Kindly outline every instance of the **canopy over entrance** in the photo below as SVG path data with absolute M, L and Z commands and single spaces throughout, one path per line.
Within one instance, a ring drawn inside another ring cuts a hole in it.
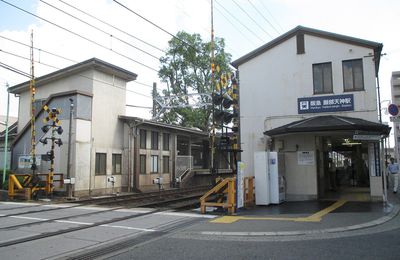
M 330 115 L 324 116 L 318 116 L 297 121 L 269 130 L 264 132 L 264 134 L 272 137 L 275 136 L 296 133 L 335 131 L 358 131 L 359 133 L 380 135 L 384 137 L 388 136 L 391 128 L 389 126 L 379 123 L 373 122 L 358 118 L 346 117 L 342 116 Z

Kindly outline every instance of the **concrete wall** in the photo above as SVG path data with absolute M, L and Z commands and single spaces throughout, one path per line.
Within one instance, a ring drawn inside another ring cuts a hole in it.
M 77 90 L 92 94 L 92 87 L 93 83 L 91 79 L 92 77 L 93 71 L 87 70 L 89 71 L 82 72 L 78 75 L 74 75 L 60 79 L 57 81 L 51 82 L 47 84 L 41 85 L 36 87 L 36 91 L 35 100 L 46 99 L 51 95 L 57 93 L 70 91 Z M 20 94 L 19 102 L 18 119 L 18 131 L 21 131 L 26 124 L 30 121 L 30 111 L 31 95 L 29 90 Z
M 91 134 L 91 163 L 90 172 L 91 179 L 90 183 L 91 185 L 90 190 L 95 191 L 101 189 L 112 189 L 112 184 L 106 178 L 112 175 L 112 153 L 123 154 L 124 149 L 124 128 L 123 123 L 117 116 L 125 114 L 126 81 L 98 71 L 93 72 L 93 106 Z M 96 153 L 107 153 L 106 171 L 106 175 L 95 175 L 95 163 Z M 116 174 L 115 189 L 120 190 L 122 186 L 127 186 L 127 183 L 122 183 L 122 176 Z
M 295 136 L 291 136 L 284 139 L 284 149 L 279 151 L 285 155 L 285 174 L 287 193 L 286 195 L 288 200 L 295 200 L 316 199 L 318 194 L 317 179 L 317 162 L 315 150 L 316 148 L 314 135 L 297 135 Z M 309 151 L 314 152 L 314 165 L 300 165 L 297 153 L 302 151 Z

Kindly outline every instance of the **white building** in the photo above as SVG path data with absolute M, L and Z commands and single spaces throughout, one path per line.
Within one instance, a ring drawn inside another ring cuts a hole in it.
M 382 194 L 382 182 L 378 140 L 389 133 L 389 127 L 378 123 L 376 78 L 383 44 L 299 26 L 240 58 L 232 63 L 239 71 L 240 132 L 242 153 L 241 159 L 245 163 L 247 175 L 254 175 L 254 153 L 258 151 L 273 150 L 284 154 L 285 162 L 286 196 L 288 200 L 297 200 L 323 198 L 330 189 L 336 189 L 335 184 L 350 185 L 368 188 L 371 199 L 379 198 Z M 338 168 L 336 180 L 330 180 L 328 173 L 331 160 Z

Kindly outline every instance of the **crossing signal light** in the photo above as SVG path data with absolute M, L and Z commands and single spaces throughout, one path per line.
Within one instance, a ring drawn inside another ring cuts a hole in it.
M 237 116 L 236 113 L 228 112 L 230 111 L 217 110 L 215 113 L 215 120 L 220 123 L 229 124 L 232 120 L 234 118 Z
M 224 98 L 221 94 L 217 93 L 214 93 L 213 98 L 212 96 L 213 102 L 215 105 L 219 105 L 223 102 Z

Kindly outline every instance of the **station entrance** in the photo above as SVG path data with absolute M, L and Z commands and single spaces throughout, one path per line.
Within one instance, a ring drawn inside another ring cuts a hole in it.
M 379 146 L 379 142 L 359 141 L 352 139 L 353 135 L 340 135 L 336 136 L 322 137 L 323 149 L 319 154 L 318 161 L 318 195 L 319 199 L 332 199 L 345 198 L 351 200 L 370 200 L 370 176 L 375 176 L 379 175 L 375 166 L 380 161 Z

